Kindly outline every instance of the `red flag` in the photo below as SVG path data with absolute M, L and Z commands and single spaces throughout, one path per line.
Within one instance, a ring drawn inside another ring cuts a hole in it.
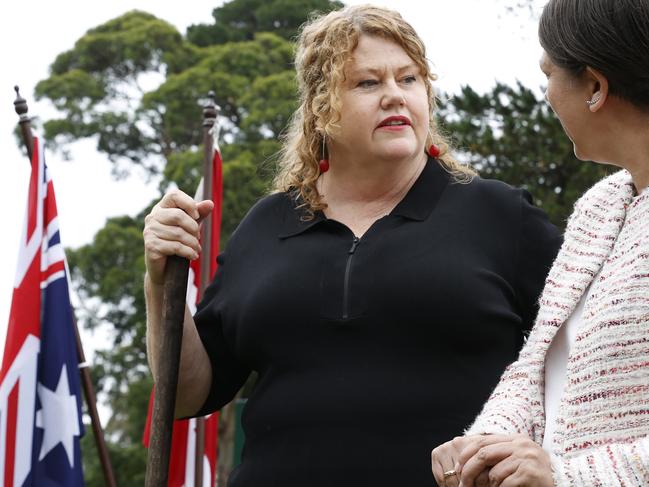
M 172 436 L 172 441 L 168 487 L 190 487 L 194 485 L 196 450 L 196 419 L 174 421 Z M 216 256 L 218 255 L 222 212 L 222 161 L 219 149 L 215 142 L 212 172 L 212 200 L 214 204 L 214 208 L 210 216 L 211 222 L 210 255 L 210 277 L 214 276 L 217 267 Z M 212 487 L 215 482 L 218 436 L 218 412 L 205 417 L 205 436 L 203 466 L 203 487 Z M 187 295 L 187 304 L 193 315 L 199 300 L 201 258 L 190 262 Z M 153 395 L 152 390 L 143 439 L 144 446 L 149 447 L 150 428 L 152 413 Z M 202 196 L 202 181 L 196 194 Z
M 83 431 L 80 406 L 81 398 L 75 335 L 67 283 L 64 254 L 60 239 L 54 189 L 44 159 L 41 141 L 35 136 L 26 220 L 21 243 L 0 379 L 0 485 L 7 487 L 53 485 L 70 487 L 83 485 L 79 441 Z

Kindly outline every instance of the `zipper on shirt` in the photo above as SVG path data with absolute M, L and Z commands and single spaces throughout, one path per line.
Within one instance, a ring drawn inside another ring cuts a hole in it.
M 360 243 L 360 239 L 358 237 L 354 237 L 351 247 L 348 251 L 348 255 L 346 264 L 344 280 L 343 308 L 342 319 L 348 319 L 349 315 L 349 291 L 351 275 L 351 267 L 353 259 L 356 249 Z

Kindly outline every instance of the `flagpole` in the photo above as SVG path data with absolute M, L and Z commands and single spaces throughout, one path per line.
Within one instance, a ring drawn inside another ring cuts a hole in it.
M 78 358 L 80 362 L 79 366 L 84 392 L 86 399 L 94 435 L 103 472 L 106 486 L 113 487 L 117 486 L 105 441 L 96 405 L 96 400 L 89 370 L 89 365 L 86 361 L 80 338 L 76 317 L 73 315 L 74 331 L 75 333 Z
M 214 149 L 212 130 L 216 124 L 217 109 L 215 101 L 215 93 L 211 90 L 208 94 L 208 100 L 203 109 L 203 145 L 204 149 L 203 170 L 203 192 L 202 199 L 211 199 L 213 188 L 213 171 Z M 201 244 L 200 286 L 198 290 L 198 298 L 202 298 L 204 291 L 211 280 L 211 260 L 216 257 L 211 255 L 212 219 L 207 217 L 202 223 Z M 203 460 L 205 448 L 205 417 L 198 417 L 196 421 L 195 456 L 195 473 L 194 477 L 195 487 L 203 487 Z
M 28 153 L 28 156 L 31 162 L 33 154 L 33 135 L 31 129 L 30 119 L 27 114 L 28 108 L 26 101 L 20 95 L 18 86 L 13 86 L 16 93 L 16 99 L 14 102 L 15 111 L 19 116 L 19 123 L 21 130 L 23 141 Z
M 105 484 L 109 487 L 116 487 L 116 483 L 97 410 L 95 397 L 89 370 L 86 362 L 78 328 L 76 318 L 73 310 L 73 324 L 76 340 L 76 347 L 79 364 L 79 369 L 89 414 L 91 418 L 91 422 L 98 452 L 105 480 Z M 25 99 L 20 96 L 19 87 L 15 85 L 16 98 L 14 102 L 15 111 L 19 116 L 19 120 L 23 141 L 28 153 L 30 160 L 32 159 L 34 143 L 31 127 L 31 121 L 28 115 L 28 106 Z

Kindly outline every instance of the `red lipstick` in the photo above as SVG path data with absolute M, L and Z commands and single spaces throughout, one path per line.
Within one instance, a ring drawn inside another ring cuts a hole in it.
M 380 122 L 377 128 L 384 127 L 396 127 L 411 126 L 411 121 L 407 117 L 400 115 L 396 116 L 391 116 L 386 118 Z

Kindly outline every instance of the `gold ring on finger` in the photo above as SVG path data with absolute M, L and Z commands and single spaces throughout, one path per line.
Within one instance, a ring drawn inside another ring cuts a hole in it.
M 443 475 L 444 479 L 457 475 L 457 473 L 455 469 L 450 469 L 450 470 L 443 472 Z

